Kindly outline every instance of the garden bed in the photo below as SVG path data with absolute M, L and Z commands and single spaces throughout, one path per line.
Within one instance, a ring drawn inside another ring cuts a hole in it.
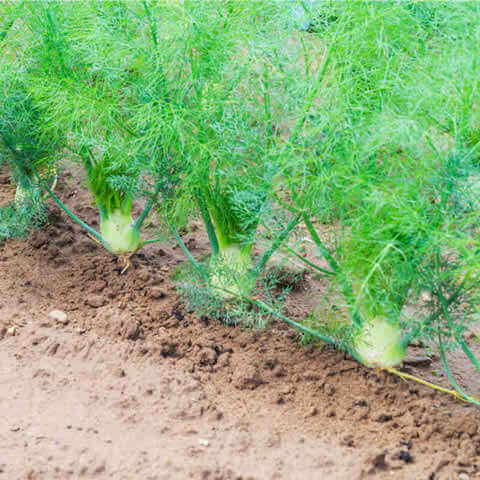
M 131 267 L 123 274 L 116 258 L 109 255 L 52 205 L 49 225 L 26 240 L 9 241 L 0 247 L 0 390 L 0 479 L 98 478 L 292 479 L 317 478 L 473 479 L 480 475 L 480 410 L 420 385 L 362 366 L 333 349 L 299 345 L 296 331 L 279 323 L 264 331 L 229 326 L 186 312 L 170 282 L 176 265 L 185 261 L 181 251 L 173 244 L 150 245 L 133 258 Z M 59 191 L 65 203 L 93 225 L 97 216 L 77 178 L 70 178 L 66 196 L 60 184 Z M 460 356 L 452 360 L 452 370 L 461 385 L 469 386 L 472 394 L 480 395 L 471 364 Z M 412 374 L 442 383 L 445 377 L 440 363 L 407 367 Z M 299 314 L 308 303 L 309 289 L 317 287 L 309 277 L 295 294 L 288 313 Z M 183 236 L 197 255 L 205 251 L 205 234 L 196 228 Z M 4 202 L 14 194 L 10 184 L 0 184 L 0 197 Z M 49 318 L 52 309 L 67 313 L 67 321 Z

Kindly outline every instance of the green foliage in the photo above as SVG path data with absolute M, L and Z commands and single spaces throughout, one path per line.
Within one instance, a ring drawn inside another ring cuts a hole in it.
M 20 205 L 16 205 L 12 202 L 0 208 L 0 245 L 5 241 L 17 238 L 23 238 L 27 236 L 34 230 L 39 228 L 44 225 L 47 220 L 48 216 L 46 204 L 38 198 L 31 197 Z
M 194 313 L 200 318 L 214 319 L 219 320 L 228 325 L 236 325 L 240 324 L 248 327 L 263 328 L 267 327 L 272 317 L 269 313 L 253 305 L 244 299 L 238 298 L 226 302 L 216 291 L 208 286 L 193 267 L 188 265 L 178 268 L 172 279 L 187 310 Z M 281 313 L 284 309 L 284 302 L 290 290 L 288 286 L 284 285 L 284 273 L 278 269 L 271 269 L 258 279 L 256 293 L 269 307 Z
M 9 165 L 16 182 L 26 188 L 38 182 L 34 172 L 44 173 L 49 172 L 52 165 L 52 159 L 61 146 L 61 139 L 54 139 L 44 134 L 43 127 L 43 112 L 34 105 L 25 85 L 25 75 L 19 71 L 6 64 L 0 64 L 0 158 Z

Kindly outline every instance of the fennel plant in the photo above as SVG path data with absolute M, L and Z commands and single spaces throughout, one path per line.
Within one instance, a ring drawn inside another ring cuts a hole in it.
M 62 2 L 40 2 L 34 5 L 27 4 L 28 10 L 22 35 L 27 39 L 23 54 L 29 91 L 33 102 L 45 112 L 44 132 L 51 137 L 68 136 L 66 147 L 72 157 L 84 165 L 88 188 L 95 198 L 100 218 L 100 233 L 87 225 L 65 206 L 52 190 L 46 187 L 50 195 L 71 218 L 82 226 L 111 252 L 118 255 L 130 255 L 140 249 L 145 242 L 141 240 L 140 230 L 151 209 L 160 189 L 160 174 L 150 167 L 151 160 L 137 140 L 142 136 L 128 126 L 135 100 L 132 91 L 137 88 L 138 76 L 131 73 L 132 67 L 145 59 L 149 52 L 141 46 L 149 28 L 140 26 L 147 15 L 141 4 L 136 4 L 130 8 L 126 3 L 113 5 L 88 2 L 73 5 Z M 132 214 L 134 199 L 144 196 L 145 204 L 138 218 L 134 220 Z M 142 30 L 137 36 L 133 35 L 133 21 Z M 128 41 L 132 42 L 128 55 L 121 47 Z
M 327 5 L 335 19 L 314 34 L 333 44 L 331 64 L 321 91 L 323 102 L 315 104 L 303 137 L 289 147 L 290 157 L 285 161 L 286 181 L 292 201 L 284 203 L 284 208 L 302 214 L 306 229 L 315 245 L 317 254 L 328 267 L 309 261 L 311 268 L 337 283 L 350 317 L 350 330 L 344 338 L 330 338 L 368 366 L 391 367 L 403 361 L 408 343 L 418 337 L 436 342 L 443 356 L 445 347 L 461 346 L 472 361 L 476 361 L 462 338 L 469 325 L 468 315 L 463 311 L 465 304 L 476 305 L 478 276 L 468 272 L 477 264 L 476 252 L 466 255 L 465 244 L 475 245 L 468 215 L 464 215 L 468 199 L 459 177 L 470 167 L 465 162 L 458 169 L 451 154 L 444 155 L 438 148 L 438 138 L 432 139 L 438 132 L 438 124 L 424 107 L 427 102 L 413 102 L 431 88 L 430 78 L 435 78 L 444 92 L 456 80 L 443 74 L 444 64 L 433 59 L 462 45 L 464 57 L 473 58 L 475 47 L 465 48 L 477 27 L 471 16 L 478 18 L 478 8 L 470 3 L 463 6 L 463 14 L 470 17 L 461 22 L 462 15 L 443 3 L 438 11 L 429 10 L 419 11 L 394 2 Z M 462 212 L 458 212 L 459 198 L 464 198 Z M 305 71 L 305 82 L 312 80 Z

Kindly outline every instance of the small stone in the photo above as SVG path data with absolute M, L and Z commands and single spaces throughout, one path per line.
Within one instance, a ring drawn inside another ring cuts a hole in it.
M 135 321 L 133 321 L 128 325 L 127 326 L 125 331 L 125 335 L 128 340 L 136 340 L 139 338 L 140 332 L 140 328 L 139 324 Z
M 120 367 L 115 369 L 114 368 L 113 375 L 119 378 L 122 378 L 126 376 L 124 369 L 120 368 Z
M 464 472 L 461 472 L 458 477 L 458 480 L 470 480 L 470 479 L 469 475 Z
M 398 452 L 398 458 L 406 463 L 413 463 L 414 461 L 413 457 L 412 456 L 409 452 L 405 450 L 402 450 Z
M 66 325 L 70 322 L 66 313 L 60 310 L 52 310 L 48 315 L 49 318 L 54 321 L 62 325 Z
M 17 330 L 15 326 L 14 326 L 7 328 L 7 335 L 11 336 L 15 336 Z
M 294 393 L 295 389 L 293 386 L 289 385 L 285 385 L 281 390 L 281 392 L 283 395 L 287 395 L 289 394 Z
M 376 419 L 377 422 L 381 423 L 385 423 L 391 421 L 393 417 L 389 414 L 381 413 Z
M 331 409 L 328 411 L 326 416 L 329 418 L 331 418 L 336 416 L 336 414 L 335 410 Z
M 354 445 L 354 438 L 352 434 L 346 434 L 341 438 L 340 443 L 342 446 L 353 447 Z
M 198 439 L 199 446 L 200 445 L 206 447 L 210 446 L 209 445 L 209 441 L 205 439 Z
M 92 306 L 90 307 L 97 308 L 102 307 L 105 303 L 105 298 L 101 295 L 89 295 L 86 300 L 87 305 Z
M 318 413 L 318 409 L 316 407 L 312 407 L 309 412 L 308 415 L 309 417 L 313 417 L 317 415 Z
M 422 355 L 408 355 L 404 358 L 403 362 L 404 364 L 412 366 L 424 366 L 428 365 L 432 363 L 432 358 Z

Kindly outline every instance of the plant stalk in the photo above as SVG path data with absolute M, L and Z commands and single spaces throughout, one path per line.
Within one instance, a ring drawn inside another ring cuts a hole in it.
M 133 228 L 138 231 L 139 231 L 143 223 L 153 207 L 155 203 L 161 188 L 161 184 L 160 180 L 158 180 L 154 191 L 135 223 Z
M 277 237 L 273 242 L 271 246 L 263 255 L 253 270 L 253 275 L 258 276 L 265 266 L 271 257 L 275 252 L 281 245 L 290 233 L 296 226 L 300 221 L 302 215 L 298 214 L 292 218 L 285 228 Z

